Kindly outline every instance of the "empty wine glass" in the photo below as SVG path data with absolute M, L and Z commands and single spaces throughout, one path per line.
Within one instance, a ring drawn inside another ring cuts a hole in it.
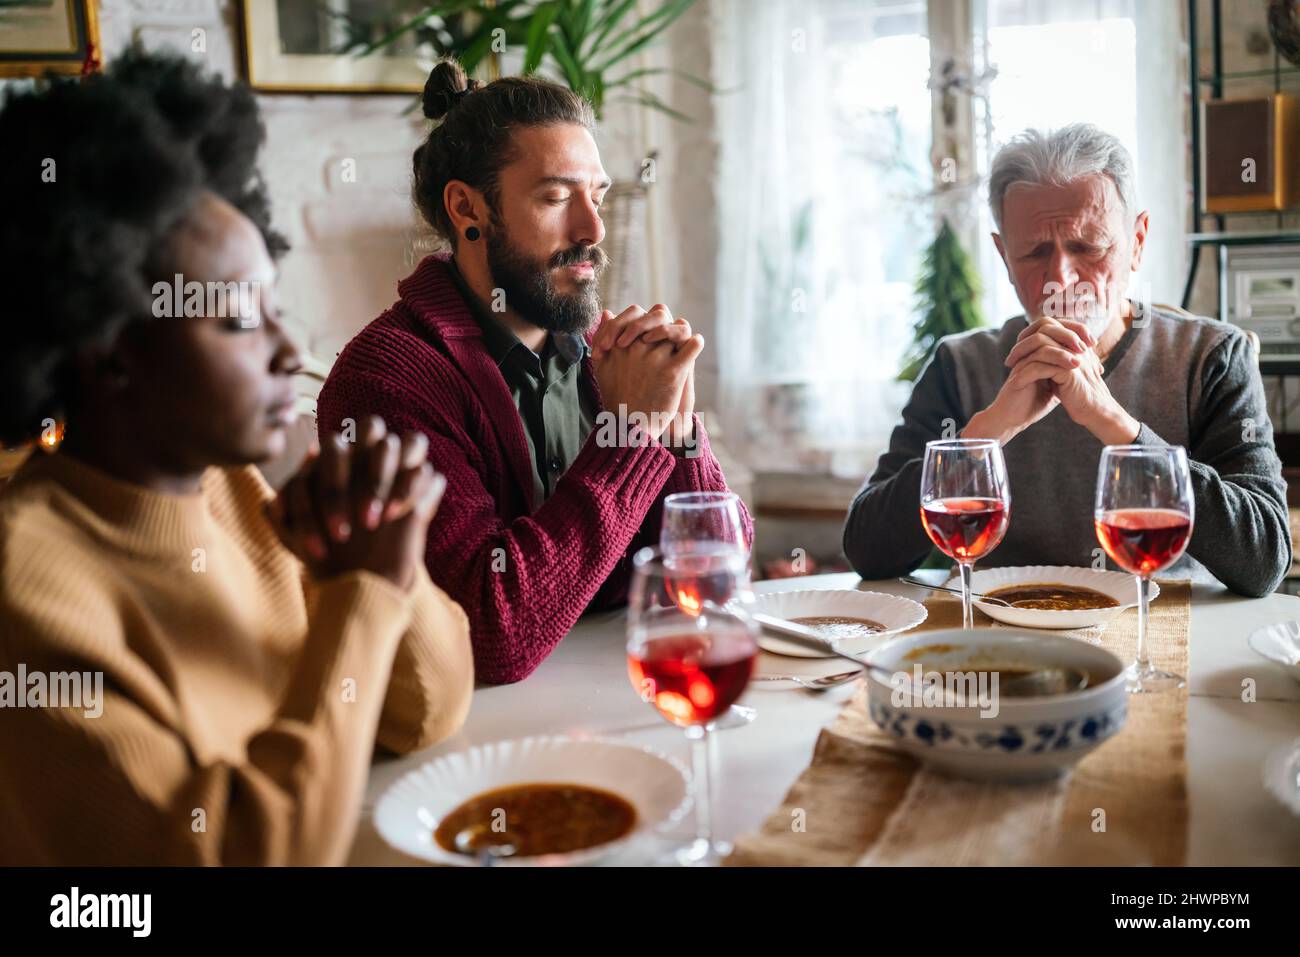
M 749 548 L 745 535 L 738 496 L 732 492 L 688 492 L 671 494 L 665 498 L 660 536 L 660 548 L 664 555 L 740 553 L 748 558 Z

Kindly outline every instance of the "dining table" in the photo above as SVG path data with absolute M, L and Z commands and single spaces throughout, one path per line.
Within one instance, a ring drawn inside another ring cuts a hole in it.
M 1282 667 L 1261 657 L 1247 644 L 1251 632 L 1271 624 L 1300 619 L 1300 598 L 1277 592 L 1261 598 L 1241 597 L 1216 584 L 1194 583 L 1191 591 L 1186 748 L 1188 815 L 1187 865 L 1300 866 L 1300 819 L 1264 786 L 1263 767 L 1269 754 L 1300 742 L 1300 686 Z M 488 743 L 537 735 L 607 738 L 653 749 L 690 767 L 689 743 L 684 734 L 642 701 L 629 682 L 625 652 L 626 612 L 618 610 L 585 615 L 531 676 L 516 684 L 478 687 L 463 728 L 435 746 L 400 757 L 375 758 L 349 863 L 360 866 L 419 864 L 386 844 L 373 826 L 373 807 L 397 779 L 437 756 Z M 860 683 L 854 681 L 815 693 L 788 682 L 754 680 L 739 703 L 755 711 L 752 722 L 713 734 L 713 824 L 715 839 L 728 840 L 758 829 L 809 763 L 821 729 L 833 721 Z M 865 581 L 852 572 L 756 581 L 755 593 L 807 589 L 852 589 L 888 593 L 923 601 L 933 593 L 928 588 L 896 581 Z M 666 861 L 670 850 L 693 837 L 693 815 L 612 863 L 639 864 Z M 843 661 L 781 657 L 761 651 L 755 675 L 815 675 L 845 670 Z M 944 570 L 917 573 L 934 585 L 949 578 Z

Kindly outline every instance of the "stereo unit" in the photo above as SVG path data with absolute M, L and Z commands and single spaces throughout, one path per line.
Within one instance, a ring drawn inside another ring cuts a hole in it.
M 1274 245 L 1227 249 L 1227 320 L 1256 333 L 1260 341 L 1261 356 L 1300 355 L 1300 245 Z

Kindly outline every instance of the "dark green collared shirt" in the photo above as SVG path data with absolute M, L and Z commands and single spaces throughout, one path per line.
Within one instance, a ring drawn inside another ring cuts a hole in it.
M 453 262 L 448 262 L 448 268 L 483 333 L 486 349 L 500 370 L 517 408 L 527 437 L 534 478 L 534 503 L 537 507 L 554 492 L 556 483 L 573 462 L 594 425 L 596 412 L 592 397 L 582 384 L 580 364 L 588 349 L 585 339 L 573 334 L 551 333 L 540 356 L 523 344 L 514 333 L 489 312 L 466 285 Z

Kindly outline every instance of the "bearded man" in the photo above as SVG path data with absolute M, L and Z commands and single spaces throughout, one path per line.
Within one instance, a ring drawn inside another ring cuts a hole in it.
M 663 305 L 601 312 L 596 281 L 606 261 L 599 207 L 610 184 L 592 136 L 592 107 L 570 90 L 536 77 L 506 77 L 480 87 L 453 61 L 442 61 L 430 73 L 423 99 L 425 116 L 438 122 L 414 156 L 414 197 L 425 219 L 453 250 L 427 257 L 398 287 L 399 300 L 346 345 L 322 390 L 317 411 L 321 441 L 334 441 L 334 432 L 378 427 L 368 417 L 380 416 L 390 433 L 418 432 L 428 439 L 428 459 L 447 479 L 446 493 L 427 534 L 426 565 L 433 581 L 460 603 L 469 619 L 477 678 L 494 684 L 521 680 L 538 667 L 587 608 L 615 604 L 625 596 L 633 553 L 657 541 L 664 497 L 677 492 L 726 490 L 725 479 L 694 411 L 694 364 L 704 340 Z M 372 478 L 380 492 L 392 477 L 377 475 Z

